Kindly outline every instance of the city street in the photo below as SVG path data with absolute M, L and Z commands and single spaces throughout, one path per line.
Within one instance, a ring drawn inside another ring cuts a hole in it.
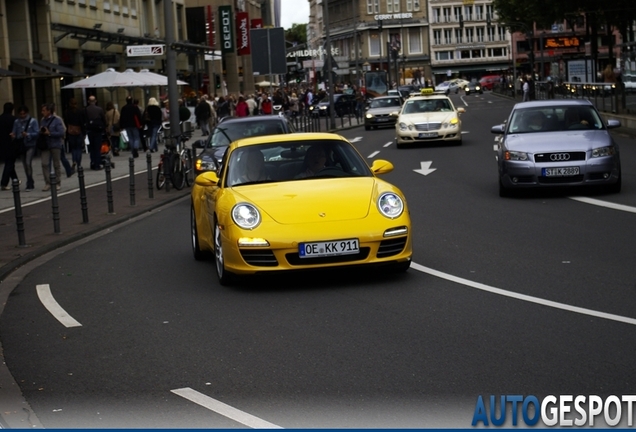
M 371 159 L 388 159 L 396 168 L 384 177 L 402 189 L 408 199 L 413 227 L 413 265 L 404 275 L 358 270 L 319 272 L 244 278 L 233 288 L 219 286 L 212 261 L 195 262 L 190 247 L 189 198 L 182 198 L 154 212 L 65 247 L 25 266 L 0 318 L 0 336 L 6 364 L 34 415 L 24 427 L 69 428 L 395 428 L 470 427 L 478 395 L 616 395 L 633 394 L 636 323 L 633 262 L 636 239 L 636 147 L 634 139 L 617 131 L 615 138 L 622 152 L 623 190 L 613 196 L 599 191 L 564 190 L 528 193 L 512 198 L 499 198 L 492 126 L 503 123 L 515 102 L 486 93 L 482 95 L 451 95 L 454 104 L 463 107 L 463 146 L 431 144 L 397 150 L 393 128 L 365 131 L 362 126 L 341 131 L 371 163 Z

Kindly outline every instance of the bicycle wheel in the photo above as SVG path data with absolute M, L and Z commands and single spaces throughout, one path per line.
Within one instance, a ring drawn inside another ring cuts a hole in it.
M 176 190 L 181 190 L 185 185 L 185 178 L 184 171 L 183 162 L 181 158 L 178 154 L 172 154 L 171 157 L 172 172 L 171 177 L 172 183 Z
M 184 175 L 185 184 L 188 188 L 193 184 L 194 180 L 193 173 L 193 163 L 190 151 L 189 149 L 185 149 L 183 153 L 183 158 L 182 158 L 184 169 Z
M 163 170 L 164 165 L 163 162 L 160 162 L 158 168 L 156 178 L 156 186 L 158 190 L 162 190 L 165 185 L 166 179 L 165 180 L 164 169 Z

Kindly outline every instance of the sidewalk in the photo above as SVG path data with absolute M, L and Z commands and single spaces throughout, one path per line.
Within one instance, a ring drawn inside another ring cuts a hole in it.
M 0 191 L 0 283 L 15 269 L 45 253 L 162 206 L 170 202 L 189 195 L 191 189 L 187 187 L 179 191 L 171 187 L 169 191 L 156 189 L 155 184 L 156 171 L 163 149 L 158 152 L 150 153 L 151 157 L 153 198 L 149 197 L 147 154 L 140 151 L 139 157 L 134 159 L 134 205 L 131 205 L 130 166 L 129 161 L 132 152 L 124 151 L 111 159 L 116 165 L 111 169 L 112 201 L 113 214 L 109 214 L 108 198 L 106 180 L 106 170 L 95 171 L 88 169 L 84 169 L 88 223 L 83 223 L 83 212 L 80 197 L 78 173 L 74 174 L 71 178 L 67 178 L 62 166 L 62 176 L 61 189 L 57 192 L 59 215 L 58 224 L 60 233 L 55 233 L 55 222 L 52 205 L 51 191 L 43 192 L 44 180 L 39 156 L 32 161 L 36 189 L 30 192 L 25 192 L 26 180 L 23 166 L 20 161 L 15 164 L 18 177 L 22 182 L 19 195 L 22 209 L 25 242 L 27 246 L 20 246 L 13 191 Z M 191 148 L 194 141 L 201 139 L 200 131 L 196 131 L 193 137 L 187 144 Z M 82 158 L 82 165 L 88 165 L 90 155 L 84 154 Z M 0 162 L 0 173 L 5 165 Z

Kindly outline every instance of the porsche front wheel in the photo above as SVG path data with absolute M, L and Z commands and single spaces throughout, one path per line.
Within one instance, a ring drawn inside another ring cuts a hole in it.
M 191 206 L 191 241 L 192 249 L 195 260 L 201 261 L 207 258 L 206 252 L 201 250 L 198 238 L 198 230 L 196 224 L 196 218 L 194 208 L 194 206 Z
M 218 222 L 215 222 L 214 231 L 215 260 L 215 265 L 217 274 L 219 281 L 222 286 L 227 286 L 231 284 L 233 278 L 233 274 L 229 272 L 225 269 L 222 239 L 221 231 L 219 227 Z

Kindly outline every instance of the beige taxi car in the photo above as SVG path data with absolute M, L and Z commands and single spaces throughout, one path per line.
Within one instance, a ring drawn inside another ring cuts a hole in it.
M 456 108 L 449 97 L 441 93 L 435 92 L 431 89 L 423 89 L 420 95 L 412 96 L 405 101 L 399 113 L 396 125 L 396 145 L 398 149 L 409 145 L 428 142 L 446 142 L 457 145 L 462 145 L 462 132 L 460 114 L 465 113 L 464 107 Z

